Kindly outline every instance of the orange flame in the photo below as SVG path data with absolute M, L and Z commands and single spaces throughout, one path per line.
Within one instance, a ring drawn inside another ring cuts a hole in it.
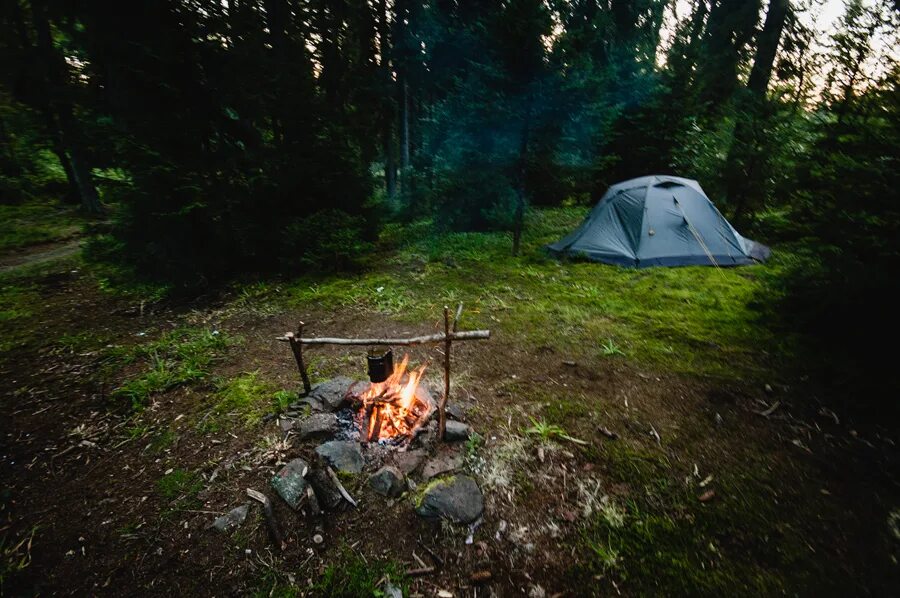
M 412 371 L 407 371 L 409 359 L 405 354 L 402 361 L 385 381 L 378 383 L 371 383 L 368 389 L 359 397 L 362 402 L 360 414 L 367 431 L 367 437 L 370 441 L 387 439 L 399 436 L 411 435 L 421 414 L 416 413 L 416 391 L 425 369 L 426 364 Z M 368 416 L 368 422 L 364 421 Z

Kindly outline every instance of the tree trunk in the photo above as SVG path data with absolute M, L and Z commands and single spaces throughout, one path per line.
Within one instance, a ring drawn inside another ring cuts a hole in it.
M 410 140 L 409 117 L 409 96 L 408 83 L 404 74 L 401 91 L 402 95 L 402 104 L 401 108 L 402 112 L 401 123 L 402 128 L 401 151 L 401 167 L 405 173 L 410 164 Z
M 395 119 L 395 104 L 392 89 L 394 85 L 390 61 L 391 48 L 389 36 L 388 11 L 386 0 L 379 0 L 379 52 L 384 101 L 382 119 L 382 124 L 385 188 L 388 197 L 396 196 L 397 176 L 393 142 L 394 142 L 393 127 Z
M 531 108 L 533 98 L 530 94 L 527 102 L 525 111 L 518 163 L 516 182 L 516 207 L 514 217 L 513 240 L 512 252 L 513 256 L 519 255 L 521 239 L 524 225 L 524 216 L 526 204 L 526 178 L 527 156 L 530 132 Z
M 70 190 L 75 194 L 83 209 L 89 213 L 96 214 L 102 213 L 102 206 L 91 173 L 90 167 L 85 159 L 80 145 L 81 137 L 79 127 L 67 98 L 63 97 L 68 84 L 68 67 L 63 57 L 58 54 L 54 47 L 45 6 L 43 2 L 32 2 L 32 13 L 36 31 L 37 45 L 36 50 L 40 60 L 41 70 L 41 83 L 45 96 L 40 103 L 48 128 L 48 133 L 54 141 L 54 150 L 59 157 L 66 174 Z
M 779 45 L 789 8 L 789 0 L 771 0 L 767 13 L 764 26 L 759 38 L 752 68 L 747 87 L 752 96 L 760 98 L 765 96 L 771 76 L 777 49 Z
M 738 105 L 744 116 L 737 121 L 725 168 L 727 197 L 733 206 L 732 219 L 737 226 L 743 224 L 750 209 L 752 190 L 758 188 L 753 180 L 755 167 L 761 158 L 756 143 L 758 133 L 756 129 L 765 125 L 764 104 L 777 50 L 790 6 L 789 0 L 770 0 L 764 26 L 759 38 L 751 72 L 745 92 L 738 99 Z

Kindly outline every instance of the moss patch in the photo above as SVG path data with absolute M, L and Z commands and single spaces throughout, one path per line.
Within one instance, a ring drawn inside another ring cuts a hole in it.
M 297 398 L 296 392 L 281 390 L 260 378 L 259 371 L 243 373 L 236 377 L 218 382 L 214 397 L 216 401 L 210 414 L 206 415 L 200 426 L 202 431 L 209 432 L 216 431 L 226 426 L 228 421 L 235 421 L 244 426 L 252 426 L 258 424 L 266 414 L 285 411 L 289 404 Z

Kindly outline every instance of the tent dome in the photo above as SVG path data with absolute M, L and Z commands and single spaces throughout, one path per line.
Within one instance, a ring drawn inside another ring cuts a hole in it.
M 767 247 L 742 237 L 719 212 L 696 181 L 675 176 L 653 175 L 633 179 L 611 186 L 579 227 L 559 241 L 547 247 L 551 253 L 631 267 L 702 265 L 734 266 L 758 263 L 768 258 L 770 251 Z

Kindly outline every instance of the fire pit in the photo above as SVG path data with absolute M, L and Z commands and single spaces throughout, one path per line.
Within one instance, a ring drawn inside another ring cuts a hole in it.
M 346 399 L 356 405 L 361 437 L 370 442 L 392 439 L 411 439 L 436 410 L 439 414 L 438 437 L 443 440 L 446 426 L 446 407 L 450 390 L 450 362 L 452 341 L 482 340 L 490 338 L 490 330 L 457 331 L 457 325 L 463 309 L 460 302 L 455 317 L 451 319 L 449 308 L 444 306 L 444 333 L 407 338 L 312 338 L 303 336 L 304 323 L 300 322 L 296 332 L 289 332 L 275 340 L 289 342 L 305 389 L 302 396 L 310 394 L 311 386 L 302 351 L 305 345 L 369 345 L 368 366 L 371 382 L 353 386 Z M 407 372 L 408 356 L 404 356 L 400 365 L 390 370 L 392 359 L 390 349 L 380 353 L 373 347 L 384 346 L 411 346 L 432 343 L 444 345 L 444 386 L 440 401 L 436 402 L 420 383 L 425 366 Z
M 420 384 L 426 365 L 413 370 L 408 370 L 409 357 L 405 354 L 400 364 L 394 367 L 393 371 L 383 382 L 357 383 L 350 387 L 347 398 L 356 411 L 356 416 L 360 431 L 360 437 L 369 442 L 386 441 L 407 441 L 413 438 L 418 430 L 427 423 L 438 407 L 425 385 Z

